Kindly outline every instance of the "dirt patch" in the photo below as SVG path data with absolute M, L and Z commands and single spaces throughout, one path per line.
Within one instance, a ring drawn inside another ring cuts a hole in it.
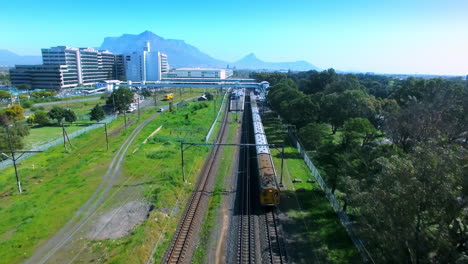
M 116 208 L 102 215 L 88 233 L 87 237 L 91 239 L 117 239 L 128 235 L 136 226 L 144 221 L 148 218 L 150 212 L 153 208 L 152 204 L 140 202 L 132 201 L 119 208 Z

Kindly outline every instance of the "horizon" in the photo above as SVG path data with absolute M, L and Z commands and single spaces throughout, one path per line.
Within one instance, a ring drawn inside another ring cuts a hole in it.
M 9 2 L 3 5 L 5 27 L 0 29 L 1 36 L 7 36 L 0 47 L 20 55 L 40 55 L 41 48 L 63 45 L 75 47 L 100 47 L 105 37 L 116 37 L 126 34 L 139 34 L 147 30 L 166 39 L 182 40 L 214 58 L 232 63 L 252 53 L 261 60 L 269 62 L 306 61 L 322 69 L 332 68 L 346 72 L 372 72 L 378 74 L 435 75 L 466 76 L 468 71 L 468 19 L 468 2 L 461 0 L 450 0 L 443 3 L 433 0 L 427 1 L 419 0 L 407 1 L 397 0 L 390 3 L 378 3 L 368 0 L 361 0 L 346 4 L 339 1 L 315 2 L 300 0 L 290 1 L 286 4 L 282 2 L 258 1 L 251 3 L 245 0 L 230 3 L 207 1 L 194 3 L 188 2 L 177 8 L 169 3 L 158 3 L 143 1 L 134 6 L 115 6 L 109 1 L 92 2 L 85 1 L 76 6 L 70 3 L 57 4 L 57 0 L 48 0 L 39 2 L 27 2 L 28 9 L 21 8 L 21 4 Z M 36 12 L 41 13 L 40 20 L 35 16 Z M 107 14 L 124 14 L 119 17 Z M 88 3 L 93 3 L 90 10 Z

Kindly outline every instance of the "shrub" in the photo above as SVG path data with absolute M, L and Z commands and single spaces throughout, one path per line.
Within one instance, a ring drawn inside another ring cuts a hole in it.
M 21 105 L 23 108 L 28 108 L 32 107 L 33 103 L 32 105 L 32 102 L 28 101 L 23 101 L 22 100 Z
M 37 111 L 34 116 L 35 122 L 36 123 L 40 126 L 44 126 L 48 125 L 50 121 L 49 120 L 46 112 L 42 111 Z

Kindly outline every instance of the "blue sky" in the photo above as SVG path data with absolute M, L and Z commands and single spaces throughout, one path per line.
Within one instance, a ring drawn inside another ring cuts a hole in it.
M 139 34 L 147 29 L 165 38 L 182 39 L 214 57 L 228 61 L 234 61 L 252 52 L 264 61 L 282 61 L 305 60 L 319 67 L 368 72 L 401 73 L 468 74 L 468 0 L 352 0 L 296 0 L 176 1 L 128 1 L 124 3 L 117 1 L 57 1 L 53 0 L 27 1 L 16 0 L 3 2 L 0 9 L 0 49 L 7 49 L 22 55 L 39 55 L 41 48 L 59 45 L 99 47 L 105 36 L 119 36 L 124 33 Z

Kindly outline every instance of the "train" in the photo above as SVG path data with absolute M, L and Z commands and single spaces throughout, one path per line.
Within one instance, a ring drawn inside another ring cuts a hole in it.
M 173 93 L 169 93 L 165 95 L 163 100 L 170 100 L 174 98 L 174 94 Z
M 276 172 L 273 162 L 265 133 L 257 104 L 257 102 L 252 93 L 251 98 L 251 104 L 253 128 L 254 132 L 256 148 L 256 155 L 258 167 L 260 203 L 264 206 L 277 206 L 280 201 L 280 189 L 277 181 Z M 264 146 L 257 146 L 262 145 Z

